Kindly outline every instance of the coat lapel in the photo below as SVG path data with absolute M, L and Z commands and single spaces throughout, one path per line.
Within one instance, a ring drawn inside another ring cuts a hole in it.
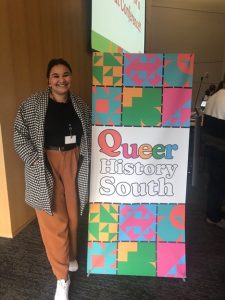
M 85 119 L 83 115 L 82 116 L 82 111 L 80 107 L 79 108 L 79 104 L 74 95 L 71 95 L 71 98 L 73 106 L 82 124 L 83 129 L 84 129 L 86 128 Z M 84 134 L 86 134 L 85 130 L 84 130 Z
M 44 126 L 46 113 L 47 111 L 49 94 L 49 90 L 45 90 L 47 91 L 43 92 L 38 100 L 38 125 L 39 123 L 38 133 L 39 145 L 40 145 L 42 149 L 39 150 L 43 150 L 44 148 Z

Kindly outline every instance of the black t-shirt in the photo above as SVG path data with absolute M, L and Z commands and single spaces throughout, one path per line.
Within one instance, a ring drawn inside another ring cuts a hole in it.
M 47 111 L 45 118 L 45 146 L 65 146 L 65 136 L 76 135 L 76 145 L 80 146 L 81 137 L 83 133 L 82 125 L 80 120 L 77 114 L 74 109 L 70 98 L 66 103 L 57 102 L 49 98 Z

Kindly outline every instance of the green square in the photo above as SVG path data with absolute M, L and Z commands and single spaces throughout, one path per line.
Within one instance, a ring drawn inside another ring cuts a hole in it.
M 156 276 L 156 247 L 155 243 L 139 242 L 135 242 L 137 245 L 137 251 L 132 251 L 127 250 L 127 260 L 125 261 L 119 261 L 118 259 L 118 275 L 124 275 L 145 276 Z M 125 244 L 121 242 L 118 247 L 118 257 L 120 257 L 120 245 Z M 131 243 L 127 243 L 129 248 L 129 244 L 133 244 Z
M 131 126 L 161 126 L 161 110 L 162 96 L 162 92 L 161 88 L 142 88 L 142 97 L 132 97 L 132 106 L 127 107 L 123 105 L 122 121 L 122 125 Z M 123 96 L 126 97 L 126 95 Z

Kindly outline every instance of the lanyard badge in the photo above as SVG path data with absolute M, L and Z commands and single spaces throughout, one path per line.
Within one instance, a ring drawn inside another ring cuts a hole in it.
M 72 132 L 72 127 L 70 123 L 69 126 L 69 131 L 70 135 L 69 136 L 65 136 L 65 144 L 72 144 L 76 143 L 76 135 L 73 135 Z

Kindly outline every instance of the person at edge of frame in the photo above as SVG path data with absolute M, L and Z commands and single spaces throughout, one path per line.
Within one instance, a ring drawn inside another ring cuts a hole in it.
M 221 81 L 218 86 L 217 91 L 212 95 L 207 103 L 206 107 L 204 111 L 203 127 L 203 131 L 202 138 L 204 143 L 207 162 L 208 163 L 209 177 L 207 198 L 206 211 L 206 222 L 210 224 L 215 225 L 221 228 L 225 229 L 225 219 L 223 219 L 222 206 L 223 202 L 225 198 L 225 81 Z

